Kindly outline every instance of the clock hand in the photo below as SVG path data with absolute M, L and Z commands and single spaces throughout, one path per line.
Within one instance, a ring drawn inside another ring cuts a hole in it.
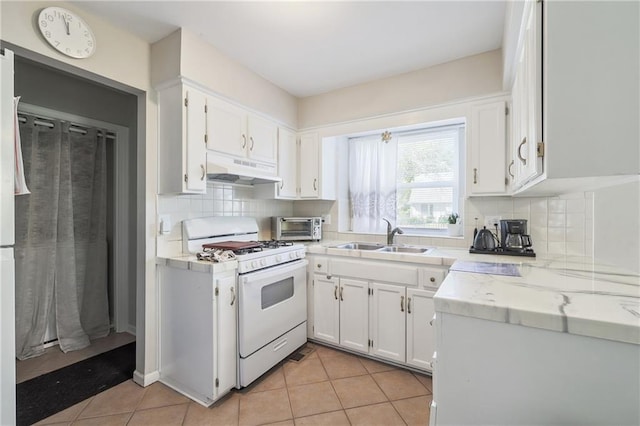
M 63 14 L 63 19 L 66 29 L 67 35 L 71 35 L 70 34 L 69 22 L 67 21 L 65 16 Z

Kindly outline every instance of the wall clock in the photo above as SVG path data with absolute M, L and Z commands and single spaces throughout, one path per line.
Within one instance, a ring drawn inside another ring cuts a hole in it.
M 48 7 L 41 10 L 38 19 L 38 27 L 45 40 L 54 48 L 60 52 L 70 57 L 80 59 L 89 57 L 95 52 L 96 46 L 95 36 L 86 22 L 75 13 L 66 9 L 59 7 Z

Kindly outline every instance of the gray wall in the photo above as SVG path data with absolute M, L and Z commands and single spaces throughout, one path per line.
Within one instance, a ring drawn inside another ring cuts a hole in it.
M 128 245 L 131 261 L 128 268 L 129 298 L 129 321 L 131 326 L 135 326 L 136 311 L 135 260 L 136 189 L 135 179 L 136 173 L 137 97 L 45 66 L 16 56 L 15 63 L 15 96 L 21 96 L 21 102 L 80 116 L 115 124 L 129 128 L 128 168 L 131 181 L 128 194 L 119 194 L 118 196 L 128 198 L 130 207 L 129 220 L 129 239 Z M 112 188 L 113 158 L 113 147 L 109 143 L 108 148 L 109 173 L 108 184 L 109 205 L 112 205 L 114 193 Z M 113 246 L 113 212 L 111 208 L 108 214 L 108 238 L 111 251 Z M 111 275 L 109 281 L 111 296 L 112 292 Z

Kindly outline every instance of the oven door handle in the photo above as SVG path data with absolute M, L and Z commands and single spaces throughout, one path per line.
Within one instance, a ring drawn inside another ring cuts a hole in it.
M 281 221 L 284 222 L 310 222 L 314 219 L 306 218 L 302 219 L 294 218 L 282 218 Z

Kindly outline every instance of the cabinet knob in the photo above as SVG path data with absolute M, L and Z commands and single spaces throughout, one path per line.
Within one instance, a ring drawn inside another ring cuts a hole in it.
M 434 283 L 436 281 L 435 277 L 430 277 L 430 282 Z
M 317 268 L 320 269 L 322 266 L 322 264 L 317 264 Z

